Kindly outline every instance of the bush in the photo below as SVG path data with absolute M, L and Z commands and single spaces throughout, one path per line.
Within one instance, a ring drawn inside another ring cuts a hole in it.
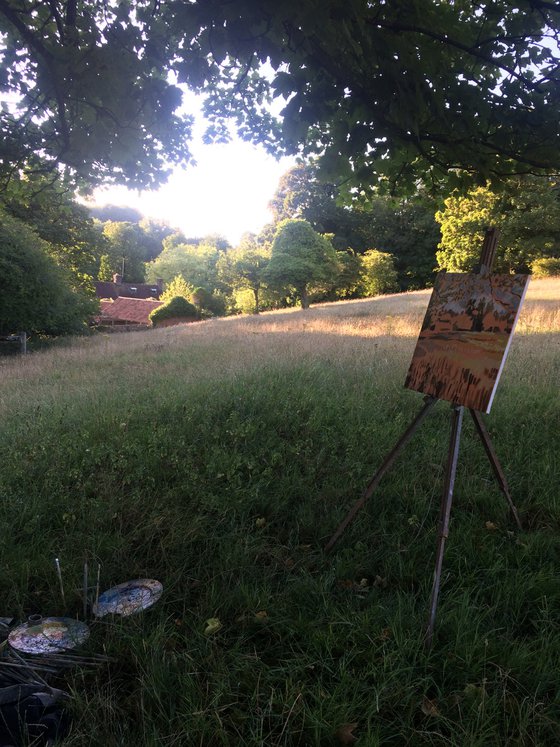
M 536 278 L 560 276 L 560 257 L 542 257 L 533 261 L 531 267 L 533 276 Z
M 79 332 L 86 330 L 88 318 L 95 313 L 97 303 L 72 287 L 73 280 L 69 273 L 57 264 L 48 254 L 53 247 L 38 236 L 36 232 L 23 223 L 0 210 L 0 274 L 2 285 L 0 296 L 0 334 L 9 334 L 21 331 L 50 335 L 59 335 Z
M 181 296 L 176 296 L 166 303 L 156 309 L 150 313 L 150 319 L 155 327 L 165 319 L 176 318 L 182 318 L 193 321 L 199 318 L 199 313 L 195 306 Z

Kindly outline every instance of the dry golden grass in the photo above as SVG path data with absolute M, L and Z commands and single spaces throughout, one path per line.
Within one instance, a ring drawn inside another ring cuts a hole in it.
M 378 374 L 402 376 L 410 358 L 430 295 L 430 290 L 397 294 L 369 299 L 318 305 L 306 311 L 290 309 L 248 316 L 215 319 L 200 323 L 126 334 L 104 334 L 88 338 L 76 338 L 66 346 L 35 353 L 24 358 L 0 359 L 3 386 L 0 392 L 0 407 L 13 408 L 18 397 L 52 398 L 78 388 L 90 393 L 109 388 L 126 377 L 140 391 L 146 379 L 181 376 L 185 383 L 199 377 L 220 379 L 256 368 L 316 358 L 333 365 L 361 367 L 367 372 L 375 358 Z M 531 282 L 518 325 L 513 347 L 520 349 L 517 369 L 523 369 L 523 360 L 534 361 L 535 356 L 551 360 L 558 355 L 558 342 L 549 340 L 543 345 L 542 335 L 560 332 L 560 279 L 542 279 Z

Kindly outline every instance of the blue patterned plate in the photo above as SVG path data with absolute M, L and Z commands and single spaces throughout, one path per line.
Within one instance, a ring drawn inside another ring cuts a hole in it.
M 83 643 L 89 636 L 89 629 L 86 624 L 72 618 L 56 617 L 47 617 L 37 622 L 25 623 L 17 627 L 9 633 L 8 639 L 10 646 L 17 650 L 31 654 L 49 654 L 75 648 Z
M 118 585 L 104 592 L 100 595 L 97 603 L 93 605 L 93 612 L 95 616 L 102 617 L 108 614 L 115 614 L 126 616 L 139 612 L 150 607 L 160 598 L 163 591 L 163 586 L 159 581 L 152 579 L 136 579 Z

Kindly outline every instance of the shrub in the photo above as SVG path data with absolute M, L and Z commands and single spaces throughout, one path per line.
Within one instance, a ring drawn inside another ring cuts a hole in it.
M 95 313 L 98 304 L 82 292 L 72 287 L 73 278 L 48 255 L 53 246 L 38 236 L 36 232 L 23 223 L 0 210 L 0 275 L 2 282 L 0 297 L 0 334 L 9 334 L 23 330 L 48 335 L 60 335 L 80 332 L 86 330 L 88 318 Z
M 176 296 L 166 303 L 151 312 L 150 319 L 154 326 L 166 319 L 175 318 L 183 318 L 187 320 L 195 320 L 199 318 L 199 314 L 195 306 L 181 296 Z
M 534 278 L 560 276 L 560 257 L 542 257 L 533 261 L 531 267 Z

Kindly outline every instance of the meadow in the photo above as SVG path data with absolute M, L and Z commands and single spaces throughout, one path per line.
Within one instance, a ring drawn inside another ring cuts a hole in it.
M 437 519 L 449 435 L 450 407 L 441 402 L 329 556 L 322 547 L 423 402 L 420 394 L 402 388 L 429 296 L 427 291 L 245 317 L 221 319 L 140 333 L 95 336 L 20 358 L 0 358 L 1 616 L 80 615 L 82 566 L 101 564 L 101 589 L 141 576 L 161 580 L 165 593 L 152 609 L 134 617 L 94 620 L 86 651 L 107 653 L 113 660 L 99 670 L 76 670 L 61 682 L 72 694 L 73 727 L 65 746 L 254 747 L 453 745 L 464 747 L 557 745 L 560 727 L 560 280 L 539 280 L 531 284 L 491 413 L 486 419 L 525 529 L 516 531 L 469 418 L 465 422 L 433 649 L 422 647 L 434 563 Z M 61 558 L 67 605 L 62 604 L 53 558 Z

